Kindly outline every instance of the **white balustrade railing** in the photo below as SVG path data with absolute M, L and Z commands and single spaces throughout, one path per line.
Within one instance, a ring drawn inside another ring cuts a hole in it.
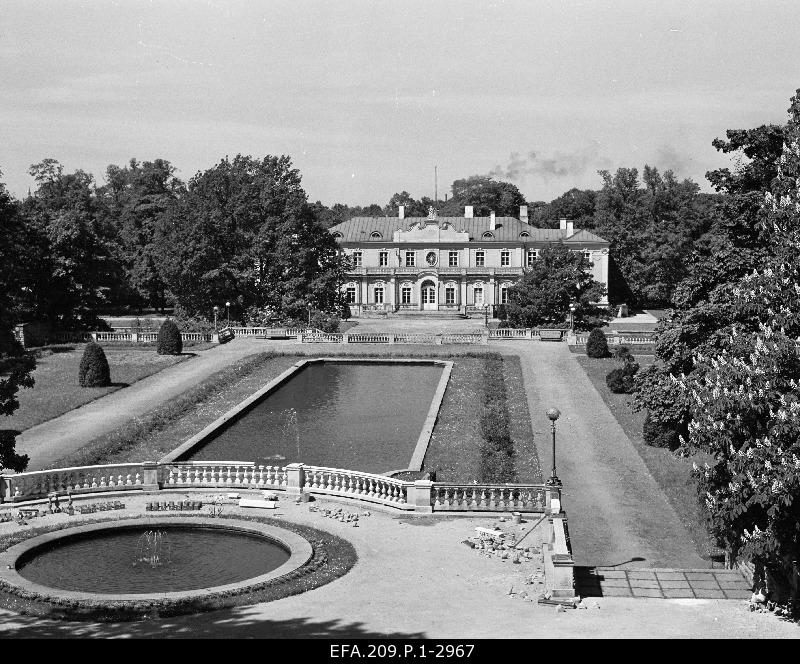
M 489 331 L 489 339 L 530 339 L 532 336 L 532 328 L 498 328 Z
M 301 333 L 300 338 L 302 343 L 342 343 L 345 335 L 338 333 L 326 333 L 319 332 L 315 333 Z
M 546 512 L 548 488 L 541 485 L 482 485 L 435 483 L 433 487 L 433 511 L 507 511 Z
M 347 335 L 346 343 L 381 343 L 386 344 L 390 343 L 390 334 L 366 333 L 351 333 Z
M 437 339 L 435 334 L 415 333 L 399 333 L 394 335 L 394 343 L 399 344 L 435 344 Z
M 303 468 L 304 477 L 303 482 L 304 490 L 310 493 L 333 495 L 353 498 L 370 502 L 375 502 L 403 509 L 413 509 L 413 506 L 407 506 L 407 490 L 415 484 L 391 478 L 387 476 L 346 470 L 322 467 L 307 466 Z
M 73 493 L 91 493 L 104 491 L 141 490 L 144 484 L 143 464 L 113 464 L 108 465 L 66 468 L 62 469 L 28 472 L 3 476 L 4 490 L 1 492 L 4 500 L 20 501 L 45 497 L 50 493 L 55 492 L 60 494 Z
M 485 343 L 489 339 L 485 335 L 478 333 L 446 333 L 441 335 L 441 344 L 480 344 Z
M 0 476 L 0 502 L 19 502 L 44 498 L 51 494 L 88 494 L 108 491 L 190 489 L 268 489 L 296 493 L 303 492 L 379 504 L 399 510 L 420 510 L 424 512 L 560 512 L 560 488 L 531 484 L 468 484 L 422 481 L 406 481 L 379 474 L 341 469 L 293 464 L 286 466 L 268 466 L 236 461 L 190 461 L 186 462 L 123 464 L 68 468 Z
M 218 488 L 231 487 L 246 488 L 250 487 L 261 488 L 285 488 L 287 483 L 285 468 L 238 462 L 206 462 L 199 461 L 167 464 L 163 471 L 163 482 L 166 488 L 184 488 L 193 487 L 202 488 L 211 487 Z

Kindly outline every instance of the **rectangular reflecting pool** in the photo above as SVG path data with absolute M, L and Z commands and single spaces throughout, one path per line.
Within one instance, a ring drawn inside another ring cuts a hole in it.
M 427 417 L 443 371 L 441 364 L 382 362 L 339 362 L 326 360 L 307 364 L 271 393 L 213 433 L 203 444 L 180 456 L 180 460 L 241 460 L 266 465 L 283 465 L 294 462 L 378 473 L 407 468 Z

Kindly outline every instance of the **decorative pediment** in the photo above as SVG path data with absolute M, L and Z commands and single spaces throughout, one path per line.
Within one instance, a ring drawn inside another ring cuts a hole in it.
M 465 242 L 469 242 L 469 232 L 458 232 L 451 224 L 447 223 L 440 224 L 434 221 L 424 219 L 413 223 L 407 231 L 400 229 L 396 230 L 393 235 L 393 241 L 399 243 L 407 242 L 405 243 L 423 242 L 428 243 Z

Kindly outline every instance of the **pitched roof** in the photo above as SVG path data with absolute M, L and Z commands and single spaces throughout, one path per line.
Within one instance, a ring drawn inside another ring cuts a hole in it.
M 578 230 L 568 237 L 567 230 L 535 228 L 513 217 L 496 217 L 495 230 L 490 230 L 490 217 L 438 217 L 435 221 L 440 224 L 449 223 L 457 232 L 468 232 L 470 241 L 483 242 L 507 242 L 520 240 L 520 233 L 529 233 L 528 241 L 539 242 L 556 242 L 560 240 L 567 242 L 607 242 L 606 240 L 586 230 Z M 422 221 L 433 222 L 425 217 L 407 217 L 403 219 L 395 217 L 355 217 L 329 228 L 330 233 L 340 233 L 342 242 L 349 243 L 370 241 L 372 233 L 380 234 L 380 239 L 374 237 L 373 241 L 392 242 L 395 230 L 409 231 L 411 226 Z M 489 232 L 494 238 L 484 238 L 483 234 Z

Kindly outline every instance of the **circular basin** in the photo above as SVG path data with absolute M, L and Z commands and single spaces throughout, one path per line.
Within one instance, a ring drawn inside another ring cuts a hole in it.
M 44 595 L 68 598 L 137 599 L 151 598 L 166 599 L 186 598 L 224 591 L 235 591 L 266 583 L 290 573 L 305 564 L 313 554 L 311 545 L 303 538 L 287 530 L 254 522 L 205 518 L 178 518 L 134 519 L 111 523 L 100 523 L 61 530 L 29 539 L 3 552 L 0 578 L 15 586 Z

